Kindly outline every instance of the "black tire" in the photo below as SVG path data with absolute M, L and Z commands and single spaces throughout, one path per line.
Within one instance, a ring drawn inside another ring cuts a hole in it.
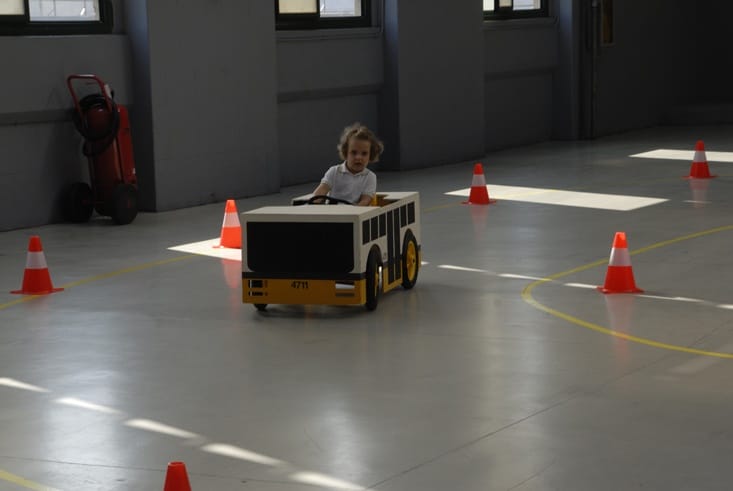
M 113 195 L 111 206 L 111 215 L 114 222 L 120 225 L 125 225 L 131 223 L 137 215 L 137 189 L 132 184 L 123 183 L 116 186 Z
M 94 202 L 93 193 L 90 185 L 84 182 L 77 182 L 70 185 L 66 191 L 64 197 L 64 218 L 68 221 L 75 223 L 81 223 L 89 221 L 94 209 Z
M 401 267 L 402 279 L 402 285 L 404 289 L 411 289 L 416 284 L 420 265 L 418 244 L 412 232 L 408 230 L 405 234 L 402 251 Z
M 256 303 L 254 305 L 258 311 L 262 312 L 266 311 L 267 304 Z
M 376 309 L 378 304 L 381 291 L 379 274 L 380 276 L 380 260 L 376 249 L 372 249 L 368 257 L 366 269 L 366 301 L 365 305 L 366 309 L 372 311 Z

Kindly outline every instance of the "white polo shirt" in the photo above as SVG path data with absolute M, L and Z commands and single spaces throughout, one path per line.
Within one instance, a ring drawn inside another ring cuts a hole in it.
M 328 169 L 321 181 L 330 187 L 329 195 L 339 199 L 343 199 L 353 203 L 358 202 L 361 196 L 366 194 L 373 197 L 375 195 L 377 182 L 375 173 L 366 168 L 362 171 L 356 174 L 352 174 L 346 167 L 346 162 L 332 166 Z

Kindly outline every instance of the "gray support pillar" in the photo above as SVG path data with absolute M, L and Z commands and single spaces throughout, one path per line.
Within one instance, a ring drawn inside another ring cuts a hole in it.
M 150 55 L 148 41 L 148 25 L 147 0 L 128 0 L 124 10 L 124 22 L 127 34 L 130 40 L 132 63 L 132 71 L 134 102 L 130 108 L 130 119 L 139 192 L 138 205 L 141 210 L 154 211 L 156 207 L 154 152 L 154 142 L 152 130 L 152 105 L 150 89 Z
M 380 130 L 387 146 L 384 162 L 388 168 L 405 170 L 476 158 L 484 154 L 484 116 L 482 5 L 481 0 L 457 0 L 449 2 L 434 0 L 385 0 L 385 88 L 382 95 Z
M 578 0 L 558 0 L 552 4 L 553 12 L 557 19 L 558 25 L 558 64 L 554 76 L 553 93 L 554 97 L 552 135 L 552 139 L 572 140 L 580 137 L 580 117 L 581 113 L 579 72 L 580 68 L 580 50 L 584 41 L 581 36 L 580 6 Z
M 213 2 L 182 2 L 175 0 L 130 0 L 126 10 L 133 48 L 136 105 L 133 124 L 138 126 L 133 133 L 143 209 L 160 211 L 278 191 L 280 179 L 277 152 L 277 112 L 274 14 L 272 3 L 229 0 Z

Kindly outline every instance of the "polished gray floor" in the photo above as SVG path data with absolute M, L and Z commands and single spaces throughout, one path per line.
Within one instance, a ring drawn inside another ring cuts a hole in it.
M 284 491 L 373 489 L 381 491 L 514 490 L 731 489 L 733 449 L 733 257 L 733 163 L 712 161 L 711 152 L 733 152 L 733 127 L 706 126 L 647 129 L 592 141 L 546 143 L 494 153 L 482 160 L 488 186 L 515 186 L 658 198 L 666 201 L 629 211 L 527 202 L 532 192 L 518 193 L 488 206 L 471 206 L 447 192 L 470 187 L 474 162 L 400 173 L 378 172 L 380 190 L 419 190 L 422 202 L 422 268 L 414 290 L 388 292 L 373 313 L 358 307 L 272 306 L 265 315 L 241 303 L 240 262 L 168 250 L 173 246 L 217 237 L 222 223 L 223 203 L 138 217 L 132 225 L 117 228 L 101 217 L 82 225 L 60 224 L 0 234 L 0 490 L 162 490 L 168 461 L 185 462 L 193 491 Z M 603 284 L 614 234 L 626 232 L 636 283 L 646 293 L 605 295 L 592 287 Z M 66 290 L 43 297 L 11 295 L 21 285 L 29 236 L 40 235 L 53 282 Z M 702 181 L 686 180 L 692 160 L 634 158 L 629 155 L 665 148 L 692 151 L 697 140 L 705 140 L 711 172 L 720 177 Z M 276 195 L 237 200 L 239 212 L 268 204 L 285 204 L 314 185 L 291 187 Z

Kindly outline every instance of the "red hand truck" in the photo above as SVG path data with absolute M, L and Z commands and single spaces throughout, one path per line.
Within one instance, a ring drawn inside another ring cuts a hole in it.
M 94 209 L 101 215 L 111 217 L 116 224 L 130 224 L 137 215 L 137 184 L 128 110 L 124 106 L 116 104 L 113 98 L 113 91 L 97 75 L 83 74 L 75 74 L 67 77 L 67 85 L 74 102 L 72 117 L 76 128 L 84 138 L 82 152 L 88 159 L 90 183 L 78 182 L 72 184 L 65 194 L 65 215 L 67 220 L 78 223 L 88 221 Z M 86 94 L 80 97 L 80 89 L 85 89 Z

